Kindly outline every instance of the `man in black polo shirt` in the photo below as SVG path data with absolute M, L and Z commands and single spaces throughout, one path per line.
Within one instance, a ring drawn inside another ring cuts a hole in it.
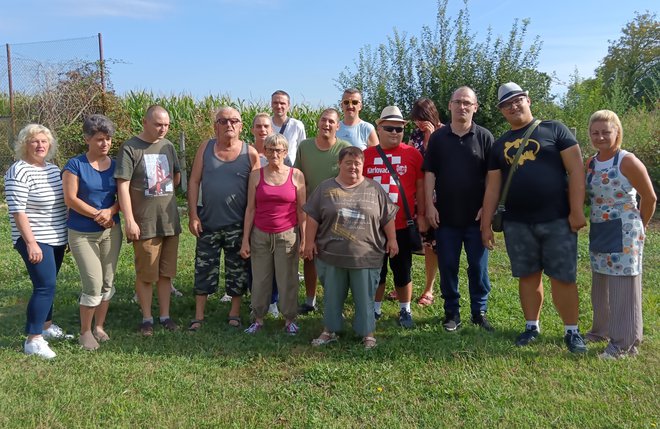
M 436 229 L 436 238 L 441 291 L 444 302 L 445 318 L 443 324 L 445 330 L 454 331 L 461 326 L 459 307 L 458 275 L 461 251 L 464 245 L 468 264 L 467 272 L 471 306 L 472 322 L 488 331 L 493 329 L 486 317 L 487 303 L 490 287 L 487 269 L 488 263 L 488 251 L 482 243 L 479 223 L 487 173 L 487 161 L 494 139 L 489 131 L 473 122 L 472 118 L 478 107 L 476 94 L 471 88 L 463 86 L 455 90 L 449 103 L 451 118 L 450 124 L 433 133 L 430 139 L 424 161 L 427 218 L 431 226 Z M 435 190 L 436 202 L 432 203 Z

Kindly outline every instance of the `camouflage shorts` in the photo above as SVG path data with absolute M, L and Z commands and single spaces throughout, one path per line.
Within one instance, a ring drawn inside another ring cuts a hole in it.
M 567 218 L 563 218 L 543 223 L 530 224 L 505 220 L 503 225 L 506 248 L 511 264 L 512 276 L 517 277 L 524 277 L 543 270 L 549 277 L 568 283 L 576 282 L 577 260 L 577 234 L 571 231 Z
M 202 232 L 197 240 L 196 249 L 194 285 L 194 294 L 201 295 L 215 293 L 218 288 L 220 269 L 220 260 L 221 250 L 225 255 L 225 282 L 227 294 L 231 296 L 242 296 L 247 289 L 248 281 L 249 260 L 242 259 L 239 253 L 243 236 L 243 227 L 242 223 L 227 226 L 215 232 Z

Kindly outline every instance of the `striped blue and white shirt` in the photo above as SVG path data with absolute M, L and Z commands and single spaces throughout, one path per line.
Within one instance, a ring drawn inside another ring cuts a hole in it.
M 67 228 L 66 224 L 67 210 L 64 200 L 60 169 L 54 164 L 46 163 L 45 167 L 34 166 L 20 159 L 12 165 L 4 176 L 5 186 L 5 192 L 11 227 L 12 241 L 14 245 L 21 236 L 16 224 L 13 214 L 22 212 L 27 215 L 32 232 L 37 242 L 55 246 L 67 244 Z

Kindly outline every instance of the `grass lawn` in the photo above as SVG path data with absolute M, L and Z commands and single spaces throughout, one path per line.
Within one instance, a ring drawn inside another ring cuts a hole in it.
M 438 290 L 435 304 L 425 310 L 413 304 L 415 330 L 403 331 L 397 326 L 398 305 L 391 302 L 384 303 L 384 316 L 377 325 L 378 348 L 367 352 L 352 334 L 349 322 L 339 342 L 322 349 L 311 348 L 310 340 L 319 334 L 323 323 L 319 313 L 299 318 L 301 332 L 296 338 L 284 335 L 282 320 L 267 320 L 264 331 L 252 337 L 225 324 L 229 304 L 219 302 L 217 294 L 208 302 L 206 322 L 201 331 L 168 333 L 157 325 L 153 338 L 141 338 L 136 330 L 141 314 L 133 301 L 132 247 L 124 245 L 116 280 L 117 292 L 110 308 L 106 328 L 113 339 L 96 352 L 83 352 L 75 341 L 51 342 L 58 356 L 51 362 L 22 355 L 25 308 L 32 288 L 19 254 L 12 249 L 6 207 L 0 210 L 0 400 L 0 428 L 145 427 L 169 428 L 180 427 L 383 427 L 524 427 L 591 428 L 616 427 L 653 428 L 660 424 L 659 375 L 660 228 L 651 228 L 645 251 L 644 294 L 644 342 L 637 358 L 613 362 L 597 359 L 605 344 L 590 344 L 587 356 L 569 355 L 562 341 L 563 327 L 551 303 L 549 289 L 541 320 L 542 337 L 528 348 L 516 348 L 512 342 L 524 323 L 518 300 L 517 282 L 511 278 L 501 235 L 490 260 L 492 287 L 489 316 L 497 332 L 489 334 L 470 325 L 464 260 L 461 281 L 464 328 L 455 333 L 444 332 L 440 324 L 443 313 Z M 79 278 L 72 257 L 68 253 L 59 276 L 54 320 L 68 332 L 77 333 Z M 185 297 L 173 298 L 172 317 L 184 328 L 195 313 L 192 294 L 194 239 L 187 231 L 182 235 L 176 284 Z M 580 233 L 579 285 L 581 300 L 580 326 L 583 332 L 591 326 L 590 285 L 587 234 Z M 414 278 L 416 298 L 423 287 L 423 258 L 415 257 Z M 244 323 L 248 322 L 248 307 L 242 307 Z

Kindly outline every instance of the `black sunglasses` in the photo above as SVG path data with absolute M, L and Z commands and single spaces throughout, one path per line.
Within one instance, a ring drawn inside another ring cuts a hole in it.
M 393 131 L 397 133 L 402 133 L 404 129 L 404 127 L 388 126 L 381 126 L 383 130 L 384 130 L 387 132 L 391 132 Z

